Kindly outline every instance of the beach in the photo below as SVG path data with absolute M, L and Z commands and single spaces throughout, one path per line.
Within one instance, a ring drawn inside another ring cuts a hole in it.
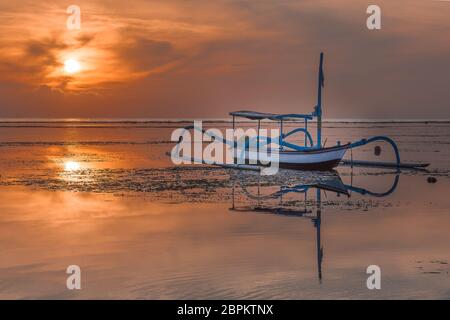
M 275 176 L 260 176 L 257 172 L 239 171 L 195 164 L 175 166 L 167 155 L 175 144 L 170 139 L 171 132 L 185 123 L 165 121 L 2 121 L 0 125 L 0 299 L 393 299 L 450 299 L 450 197 L 450 123 L 402 122 L 324 122 L 324 129 L 330 146 L 340 139 L 342 143 L 380 134 L 391 136 L 399 145 L 402 161 L 429 162 L 428 171 L 416 171 L 339 166 L 336 171 L 324 173 L 282 170 Z M 388 145 L 381 143 L 381 155 L 375 156 L 372 145 L 352 152 L 353 159 L 394 160 Z M 70 265 L 81 266 L 82 290 L 68 290 L 66 268 Z M 371 265 L 380 266 L 382 277 L 380 290 L 368 290 L 366 268 Z M 230 128 L 227 122 L 208 122 L 207 127 Z M 319 204 L 316 191 L 321 191 Z

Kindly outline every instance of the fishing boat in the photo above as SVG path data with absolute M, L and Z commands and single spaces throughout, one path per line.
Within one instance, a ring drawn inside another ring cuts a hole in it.
M 324 54 L 321 52 L 319 62 L 317 96 L 317 103 L 311 114 L 283 114 L 265 113 L 246 110 L 229 112 L 232 117 L 233 131 L 236 127 L 236 119 L 243 118 L 257 122 L 257 132 L 256 141 L 249 139 L 242 143 L 221 138 L 218 140 L 234 149 L 234 156 L 236 164 L 216 164 L 226 167 L 245 169 L 253 169 L 253 164 L 266 167 L 271 158 L 270 156 L 275 150 L 278 154 L 278 167 L 283 168 L 305 170 L 330 170 L 341 164 L 368 166 L 418 169 L 430 165 L 425 163 L 401 163 L 398 146 L 392 139 L 386 136 L 377 136 L 343 144 L 339 141 L 333 146 L 325 147 L 322 141 L 322 89 L 324 85 L 324 75 L 323 68 Z M 396 158 L 396 162 L 379 162 L 351 160 L 342 160 L 348 150 L 375 142 L 376 141 L 383 141 L 391 145 Z M 279 126 L 279 136 L 274 138 L 260 136 L 261 128 L 261 121 L 276 121 Z M 297 134 L 304 134 L 304 144 L 301 145 L 286 141 L 287 138 Z M 316 121 L 316 131 L 315 142 L 308 128 L 309 121 Z M 288 123 L 302 124 L 289 131 L 284 132 L 283 128 Z M 184 129 L 198 129 L 193 126 L 189 126 Z M 204 130 L 200 129 L 203 133 L 208 134 Z M 252 147 L 256 144 L 256 148 Z
M 238 111 L 229 113 L 233 118 L 234 125 L 236 117 L 240 117 L 258 121 L 258 135 L 260 131 L 260 120 L 267 120 L 278 121 L 280 125 L 280 135 L 278 139 L 271 139 L 276 141 L 279 146 L 278 155 L 280 168 L 307 170 L 329 170 L 339 165 L 339 164 L 351 144 L 339 145 L 328 147 L 323 147 L 319 139 L 314 145 L 311 134 L 307 131 L 308 120 L 312 120 L 320 111 L 316 106 L 316 110 L 312 115 L 294 114 L 271 114 L 248 111 Z M 237 151 L 236 154 L 241 155 L 245 158 L 245 163 L 267 163 L 269 160 L 266 152 L 260 152 L 259 147 L 269 138 L 257 136 L 257 150 L 253 151 L 249 148 L 250 142 L 245 146 L 245 151 L 236 146 Z M 288 142 L 284 139 L 298 132 L 303 132 L 305 136 L 305 145 L 301 146 Z M 283 123 L 290 121 L 295 121 L 301 118 L 304 122 L 305 128 L 298 127 L 286 133 L 283 133 Z M 320 126 L 322 116 L 318 115 L 318 126 Z M 318 129 L 318 136 L 320 140 L 320 129 Z
M 421 163 L 402 163 L 397 145 L 392 139 L 386 136 L 377 136 L 342 145 L 339 140 L 335 146 L 325 147 L 322 143 L 322 89 L 324 86 L 324 75 L 323 68 L 324 54 L 321 52 L 319 64 L 317 94 L 317 104 L 314 108 L 313 112 L 309 114 L 282 114 L 264 113 L 246 110 L 230 112 L 230 114 L 233 118 L 233 130 L 235 127 L 236 118 L 245 118 L 251 120 L 256 120 L 258 123 L 257 133 L 258 132 L 257 151 L 251 151 L 246 144 L 246 150 L 238 150 L 244 155 L 246 163 L 258 161 L 265 162 L 268 160 L 265 152 L 259 152 L 259 148 L 261 141 L 269 143 L 277 142 L 279 150 L 279 167 L 291 169 L 310 170 L 330 170 L 342 163 L 346 164 L 368 166 L 406 168 L 423 168 L 429 165 Z M 342 160 L 347 150 L 369 144 L 376 141 L 384 141 L 391 145 L 394 151 L 396 159 L 396 163 L 386 162 L 378 162 L 351 160 Z M 259 136 L 261 120 L 269 120 L 279 122 L 280 136 L 276 139 L 271 139 Z M 298 133 L 304 134 L 304 145 L 294 144 L 286 141 L 286 138 Z M 292 122 L 302 121 L 304 126 L 296 128 L 285 133 L 283 131 L 283 126 L 287 121 Z M 317 130 L 315 144 L 308 128 L 308 121 L 316 119 L 316 126 Z

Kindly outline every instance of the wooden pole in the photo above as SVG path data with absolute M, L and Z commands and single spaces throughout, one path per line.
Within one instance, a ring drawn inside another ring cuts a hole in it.
M 317 147 L 321 149 L 321 141 L 322 119 L 322 87 L 324 82 L 323 71 L 323 52 L 321 52 L 320 57 L 319 71 L 318 80 L 318 94 L 316 110 L 317 122 Z

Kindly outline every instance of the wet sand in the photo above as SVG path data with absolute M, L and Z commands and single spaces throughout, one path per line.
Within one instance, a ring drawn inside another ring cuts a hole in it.
M 0 299 L 77 299 L 81 298 L 198 299 L 226 298 L 297 299 L 309 298 L 356 299 L 407 298 L 417 299 L 450 298 L 450 197 L 450 124 L 327 123 L 324 130 L 330 146 L 339 138 L 344 142 L 382 133 L 392 136 L 399 144 L 403 160 L 432 162 L 428 172 L 405 171 L 399 174 L 392 170 L 340 167 L 334 172 L 324 174 L 283 170 L 276 176 L 264 178 L 253 172 L 241 172 L 205 166 L 174 166 L 164 153 L 171 150 L 170 133 L 181 124 L 58 124 L 20 125 L 8 123 L 0 126 Z M 82 290 L 66 290 L 66 267 L 73 264 L 80 265 L 82 272 Z M 366 268 L 373 264 L 380 265 L 382 273 L 382 290 L 368 290 Z M 354 152 L 354 159 L 374 159 L 373 146 Z M 381 143 L 382 150 L 380 161 L 393 159 L 392 151 Z M 344 186 L 350 196 L 330 190 L 329 186 Z M 427 183 L 429 176 L 437 178 L 437 183 Z M 320 190 L 320 204 L 316 191 Z

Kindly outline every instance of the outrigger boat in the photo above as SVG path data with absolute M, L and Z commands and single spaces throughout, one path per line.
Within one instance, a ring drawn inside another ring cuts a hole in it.
M 312 113 L 308 114 L 282 114 L 264 113 L 246 110 L 230 112 L 233 120 L 233 130 L 236 125 L 236 118 L 245 118 L 251 120 L 256 120 L 258 124 L 256 142 L 257 148 L 252 150 L 250 146 L 251 140 L 245 141 L 243 149 L 239 149 L 238 141 L 230 141 L 223 139 L 218 139 L 223 143 L 234 147 L 237 152 L 234 156 L 244 158 L 244 164 L 231 165 L 227 164 L 216 164 L 225 167 L 244 169 L 255 169 L 249 163 L 261 165 L 268 162 L 270 150 L 262 152 L 260 147 L 266 144 L 272 148 L 278 148 L 279 158 L 279 167 L 284 168 L 306 170 L 330 170 L 341 164 L 382 167 L 420 169 L 430 165 L 422 163 L 401 163 L 398 146 L 392 139 L 386 136 L 377 136 L 343 144 L 338 141 L 336 145 L 326 148 L 322 143 L 322 90 L 324 83 L 323 62 L 324 56 L 321 52 L 319 65 L 317 103 Z M 391 145 L 395 154 L 396 162 L 377 162 L 352 160 L 342 160 L 347 150 L 366 145 L 376 141 L 384 141 Z M 278 122 L 280 130 L 280 136 L 275 138 L 260 137 L 261 120 L 269 120 Z M 287 138 L 298 133 L 304 133 L 304 146 L 285 141 Z M 285 133 L 283 131 L 283 125 L 289 121 L 303 121 L 303 127 L 298 127 Z M 308 127 L 308 121 L 316 119 L 317 134 L 315 143 Z M 184 129 L 197 129 L 193 126 L 189 126 Z
M 235 122 L 235 118 L 240 117 L 258 121 L 258 132 L 259 134 L 260 121 L 266 119 L 275 121 L 279 121 L 281 134 L 278 140 L 279 149 L 278 152 L 280 168 L 307 170 L 329 170 L 339 165 L 343 157 L 350 146 L 350 144 L 331 146 L 333 147 L 323 147 L 320 141 L 320 135 L 321 117 L 318 112 L 320 112 L 320 108 L 316 107 L 316 110 L 311 115 L 295 114 L 271 114 L 248 111 L 238 111 L 229 113 L 233 116 L 233 125 Z M 246 163 L 261 161 L 267 162 L 266 154 L 258 151 L 250 151 L 247 144 L 245 152 L 237 148 L 237 155 L 243 153 L 245 158 Z M 298 128 L 283 134 L 283 122 L 290 121 L 294 121 L 300 119 L 304 119 L 305 128 Z M 311 135 L 307 130 L 308 120 L 312 120 L 316 116 L 318 120 L 318 139 L 315 145 Z M 285 139 L 298 132 L 303 132 L 306 137 L 304 146 L 300 146 L 286 141 Z M 257 142 L 258 148 L 268 138 L 260 137 Z

